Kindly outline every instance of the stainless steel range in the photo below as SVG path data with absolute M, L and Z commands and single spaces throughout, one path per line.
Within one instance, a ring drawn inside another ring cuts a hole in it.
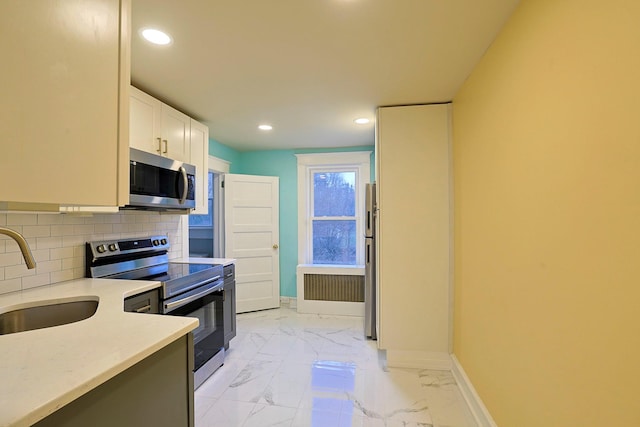
M 86 276 L 94 278 L 126 279 L 135 280 L 151 280 L 161 282 L 159 308 L 152 307 L 152 311 L 167 315 L 197 317 L 200 323 L 197 329 L 193 331 L 195 360 L 194 381 L 196 388 L 224 363 L 224 336 L 223 313 L 224 287 L 223 266 L 215 264 L 189 264 L 169 262 L 168 255 L 170 244 L 167 236 L 163 235 L 142 238 L 86 242 Z

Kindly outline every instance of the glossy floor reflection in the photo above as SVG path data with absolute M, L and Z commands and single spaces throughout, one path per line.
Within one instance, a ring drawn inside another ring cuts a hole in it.
M 238 315 L 237 325 L 238 335 L 231 342 L 224 365 L 196 391 L 196 427 L 251 427 L 280 426 L 284 427 L 411 426 L 456 427 L 474 426 L 451 373 L 443 371 L 400 369 L 386 369 L 383 354 L 377 350 L 375 341 L 364 340 L 362 318 L 335 316 L 303 315 L 287 308 L 276 309 Z

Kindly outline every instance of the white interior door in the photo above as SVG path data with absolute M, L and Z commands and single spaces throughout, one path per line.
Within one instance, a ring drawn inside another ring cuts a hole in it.
M 224 178 L 225 206 L 225 258 L 236 258 L 236 307 L 238 313 L 279 307 L 280 294 L 279 275 L 279 177 L 225 174 Z

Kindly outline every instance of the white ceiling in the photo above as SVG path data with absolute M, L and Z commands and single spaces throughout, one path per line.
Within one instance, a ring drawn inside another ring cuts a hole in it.
M 514 9 L 519 0 L 132 0 L 132 84 L 208 125 L 211 138 L 241 151 L 266 149 L 358 146 L 374 144 L 374 112 L 377 106 L 416 104 L 450 101 Z M 144 27 L 155 27 L 170 33 L 174 43 L 163 47 L 151 45 L 140 38 L 138 31 Z M 373 119 L 369 125 L 357 125 L 352 122 L 357 116 Z M 274 130 L 267 132 L 256 129 L 261 122 L 271 124 Z

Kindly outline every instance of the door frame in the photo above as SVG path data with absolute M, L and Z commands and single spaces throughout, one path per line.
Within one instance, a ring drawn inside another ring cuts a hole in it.
M 231 162 L 209 155 L 208 158 L 208 172 L 212 172 L 219 175 L 214 177 L 213 185 L 217 187 L 219 197 L 214 198 L 213 206 L 214 216 L 218 218 L 217 225 L 214 230 L 214 235 L 218 235 L 218 239 L 214 239 L 214 257 L 225 258 L 224 249 L 225 245 L 224 238 L 224 208 L 220 175 L 225 173 L 229 173 Z M 181 222 L 182 258 L 189 259 L 189 224 L 188 215 L 181 215 Z

